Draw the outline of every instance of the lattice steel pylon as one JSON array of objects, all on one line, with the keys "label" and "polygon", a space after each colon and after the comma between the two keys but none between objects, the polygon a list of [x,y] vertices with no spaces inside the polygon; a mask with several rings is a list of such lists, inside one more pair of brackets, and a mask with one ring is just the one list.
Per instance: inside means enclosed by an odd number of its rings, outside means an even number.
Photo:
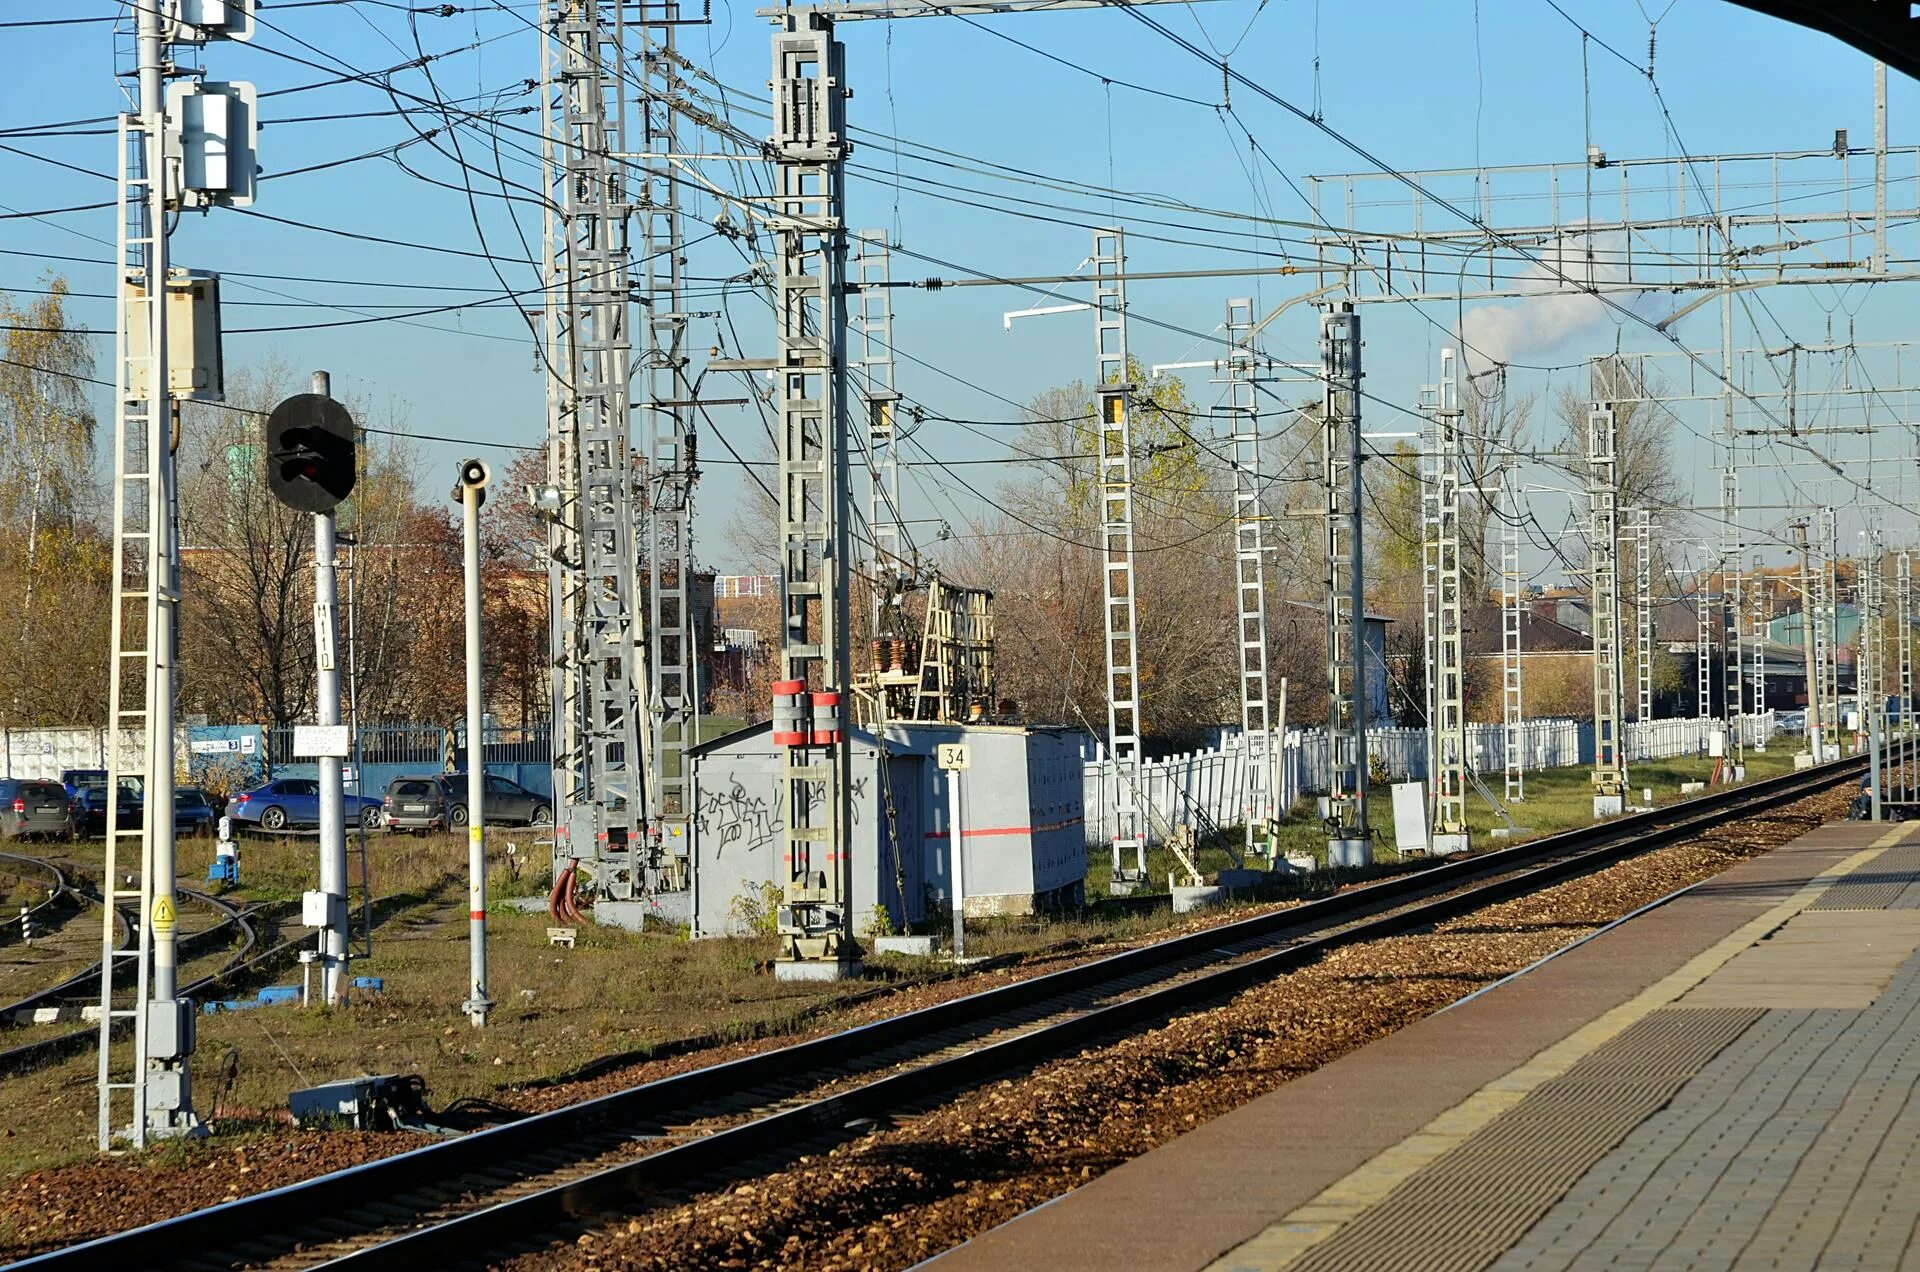
[{"label": "lattice steel pylon", "polygon": [[1505,775],[1505,798],[1508,803],[1523,801],[1525,764],[1522,632],[1526,580],[1521,568],[1520,549],[1522,506],[1517,466],[1509,464],[1503,470],[1503,493],[1507,494],[1508,510],[1501,520],[1503,754]]},{"label": "lattice steel pylon", "polygon": [[1874,728],[1871,715],[1884,709],[1883,676],[1884,638],[1880,623],[1883,606],[1883,588],[1880,569],[1881,533],[1877,526],[1869,525],[1865,537],[1865,548],[1856,583],[1856,591],[1860,612],[1859,656],[1856,672],[1856,696],[1861,716],[1859,733],[1870,736]]},{"label": "lattice steel pylon", "polygon": [[1367,807],[1368,788],[1364,608],[1360,386],[1363,377],[1359,314],[1350,302],[1325,305],[1321,322],[1320,347],[1323,380],[1322,439],[1327,626],[1328,745],[1329,760],[1327,829],[1330,857],[1338,864],[1362,864],[1372,856]]},{"label": "lattice steel pylon", "polygon": [[691,849],[688,750],[700,736],[699,637],[694,610],[692,520],[698,460],[684,298],[685,250],[679,176],[671,170],[672,156],[679,154],[676,101],[680,95],[676,33],[681,21],[679,0],[641,0],[630,10],[641,37],[645,92],[638,100],[642,147],[635,211],[642,229],[642,252],[636,290],[642,312],[639,367],[649,449],[645,508],[647,596],[646,655],[647,708],[640,727],[652,730],[647,752],[651,850],[646,879],[648,887],[685,886]]},{"label": "lattice steel pylon", "polygon": [[1896,603],[1897,615],[1896,648],[1898,666],[1900,742],[1895,750],[1894,783],[1898,791],[1898,798],[1904,801],[1913,799],[1914,775],[1912,771],[1914,726],[1912,621],[1913,617],[1912,558],[1910,553],[1903,551],[1896,556]]},{"label": "lattice steel pylon", "polygon": [[558,497],[549,517],[555,822],[554,869],[585,871],[601,896],[628,900],[644,888],[651,853],[647,844],[638,666],[634,484],[630,448],[629,222],[633,211],[623,164],[612,157],[625,151],[624,9],[609,0],[546,0],[542,71],[547,113],[543,155],[550,191],[545,268],[545,343],[549,413],[549,480]]},{"label": "lattice steel pylon", "polygon": [[1428,667],[1427,674],[1431,849],[1435,855],[1465,852],[1470,847],[1465,813],[1466,747],[1460,545],[1461,420],[1455,352],[1442,350],[1440,380],[1433,393],[1430,417],[1432,439],[1422,480],[1424,613]]},{"label": "lattice steel pylon", "polygon": [[845,383],[847,234],[844,211],[844,163],[847,152],[843,46],[833,36],[831,19],[816,11],[791,9],[777,15],[772,40],[773,133],[768,147],[777,172],[774,211],[777,347],[773,365],[778,412],[780,553],[782,561],[780,681],[774,685],[774,741],[781,747],[779,801],[783,811],[779,974],[790,977],[847,976],[859,967],[852,925],[850,758],[846,696],[851,688],[848,613],[851,541],[849,521],[850,481]]},{"label": "lattice steel pylon", "polygon": [[1263,491],[1261,480],[1259,418],[1255,383],[1257,371],[1252,300],[1228,299],[1225,327],[1228,347],[1223,369],[1227,395],[1226,408],[1232,451],[1237,620],[1243,757],[1241,802],[1246,853],[1274,857],[1278,851],[1274,839],[1278,819],[1276,757],[1271,711],[1266,608]]},{"label": "lattice steel pylon", "polygon": [[1618,565],[1618,542],[1616,420],[1611,404],[1595,399],[1589,413],[1587,435],[1590,515],[1588,541],[1592,605],[1595,760],[1592,776],[1594,817],[1623,813],[1628,771],[1622,743],[1622,662]]},{"label": "lattice steel pylon", "polygon": [[1830,506],[1819,509],[1819,524],[1822,560],[1817,590],[1821,603],[1817,617],[1819,628],[1821,691],[1828,709],[1822,714],[1826,757],[1838,757],[1841,722],[1839,708],[1838,657],[1838,564],[1839,552],[1836,510]]},{"label": "lattice steel pylon", "polygon": [[[1127,338],[1124,231],[1115,229],[1093,231],[1094,307],[1099,479],[1102,512],[1103,590],[1109,754],[1113,765],[1112,887],[1118,891],[1132,891],[1145,881],[1147,826],[1138,777],[1141,723],[1139,696],[1132,489],[1131,385]],[[1123,861],[1130,851],[1134,860],[1130,868]]]},{"label": "lattice steel pylon", "polygon": [[1652,520],[1646,509],[1632,509],[1627,512],[1629,532],[1633,540],[1635,568],[1634,579],[1636,720],[1645,724],[1653,718],[1652,664],[1654,624],[1652,601]]}]

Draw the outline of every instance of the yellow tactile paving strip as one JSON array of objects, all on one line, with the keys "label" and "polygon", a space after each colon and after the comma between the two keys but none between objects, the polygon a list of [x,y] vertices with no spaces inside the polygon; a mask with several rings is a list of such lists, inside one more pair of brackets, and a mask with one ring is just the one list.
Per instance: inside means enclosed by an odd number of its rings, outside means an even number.
[{"label": "yellow tactile paving strip", "polygon": [[1866,866],[1905,838],[1906,826],[1892,828],[1868,846],[1823,871],[1787,899],[1776,904],[1629,1001],[1609,1011],[1434,1119],[1418,1132],[1371,1159],[1302,1206],[1211,1264],[1207,1272],[1272,1272],[1293,1265],[1302,1255],[1386,1198],[1418,1172],[1487,1128],[1544,1084],[1567,1073],[1575,1064],[1653,1013],[1672,1004],[1742,953],[1812,905],[1837,881]]}]

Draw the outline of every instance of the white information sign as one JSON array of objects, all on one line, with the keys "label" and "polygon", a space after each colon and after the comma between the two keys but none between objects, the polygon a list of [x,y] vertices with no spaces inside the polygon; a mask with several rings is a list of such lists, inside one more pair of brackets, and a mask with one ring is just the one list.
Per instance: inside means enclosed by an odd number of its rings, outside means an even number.
[{"label": "white information sign", "polygon": [[350,752],[349,726],[345,725],[296,725],[294,729],[294,753],[297,758],[346,758]]}]

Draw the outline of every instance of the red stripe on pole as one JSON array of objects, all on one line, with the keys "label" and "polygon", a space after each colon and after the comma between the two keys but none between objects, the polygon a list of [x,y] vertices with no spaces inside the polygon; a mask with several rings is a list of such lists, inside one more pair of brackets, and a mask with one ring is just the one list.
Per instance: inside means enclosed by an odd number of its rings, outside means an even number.
[{"label": "red stripe on pole", "polygon": [[484,921],[486,917],[486,912],[483,908],[482,910],[470,910],[470,919],[477,921]]}]

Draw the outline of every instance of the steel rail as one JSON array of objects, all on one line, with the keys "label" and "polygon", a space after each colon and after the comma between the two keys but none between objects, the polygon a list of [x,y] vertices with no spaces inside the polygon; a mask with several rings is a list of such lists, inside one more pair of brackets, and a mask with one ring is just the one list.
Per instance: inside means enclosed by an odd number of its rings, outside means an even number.
[{"label": "steel rail", "polygon": [[[259,934],[252,921],[251,912],[205,893],[179,888],[177,894],[190,901],[206,904],[225,916],[217,923],[182,937],[179,943],[183,954],[209,943],[215,936],[232,928],[240,934],[241,945],[218,970],[182,988],[181,995],[189,997],[231,975],[253,961],[248,957],[259,942]],[[90,1023],[82,1028],[0,1051],[0,1076],[28,1071],[82,1049],[98,1041],[98,1027]],[[98,961],[56,985],[0,1008],[0,1026],[17,1027],[20,1016],[38,1007],[73,999],[76,994],[89,1003],[97,999],[100,965]],[[115,915],[125,942],[131,931],[126,915],[116,907]],[[77,890],[74,894],[95,905],[101,904],[98,898]]]},{"label": "steel rail", "polygon": [[[81,896],[72,886],[64,871],[56,863],[42,858],[7,851],[0,853],[0,860],[21,863],[30,868],[46,872],[52,877],[53,883],[47,898],[26,909],[25,917],[30,921],[47,914],[69,896]],[[13,926],[23,916],[16,915],[0,917],[0,930]]]},{"label": "steel rail", "polygon": [[[1417,929],[1781,806],[1858,775],[1865,760],[1853,758],[1721,791],[1676,805],[1465,858],[1290,908],[1224,924],[809,1041],[690,1072],[26,1260],[19,1268],[89,1268],[111,1259],[153,1269],[180,1262],[197,1268],[266,1261],[275,1251],[356,1239],[341,1228],[412,1229],[334,1258],[326,1266],[366,1268],[441,1266],[512,1244],[601,1208],[688,1185],[708,1174],[781,1151],[859,1119],[879,1117],[1072,1050],[1148,1021],[1178,1015],[1315,960],[1335,948]],[[935,1060],[885,1062],[892,1071],[819,1099],[758,1099],[775,1111],[666,1148],[432,1222],[425,1203],[409,1220],[396,1199],[482,1174],[495,1191],[554,1172],[553,1159],[571,1146],[656,1137],[686,1111],[782,1085],[816,1088],[861,1071],[877,1054],[917,1044]],[[1174,974],[1193,959],[1225,966],[1096,1006],[1075,1005],[1073,997],[1153,973]],[[987,1034],[1026,1022],[1049,1002],[1060,1018],[977,1046],[941,1040],[957,1031]]]}]

